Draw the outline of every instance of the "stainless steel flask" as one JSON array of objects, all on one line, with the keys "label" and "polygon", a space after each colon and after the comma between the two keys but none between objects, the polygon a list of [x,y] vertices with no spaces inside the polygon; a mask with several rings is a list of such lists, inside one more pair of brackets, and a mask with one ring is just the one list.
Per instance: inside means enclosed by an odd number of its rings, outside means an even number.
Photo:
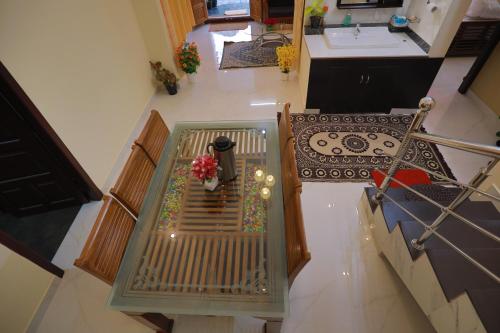
[{"label": "stainless steel flask", "polygon": [[[211,154],[213,153],[215,159],[217,159],[219,167],[221,167],[220,179],[225,182],[233,180],[237,177],[236,166],[236,162],[234,153],[233,149],[236,143],[231,141],[228,137],[224,136],[220,136],[215,139],[213,143],[209,143],[206,148],[208,153]],[[213,152],[210,151],[210,147],[212,147]]]}]

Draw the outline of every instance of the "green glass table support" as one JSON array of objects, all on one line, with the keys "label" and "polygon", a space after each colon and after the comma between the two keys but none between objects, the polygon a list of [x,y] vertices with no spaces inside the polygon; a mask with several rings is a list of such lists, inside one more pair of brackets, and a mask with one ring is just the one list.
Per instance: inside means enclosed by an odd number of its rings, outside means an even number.
[{"label": "green glass table support", "polygon": [[[166,145],[150,185],[109,299],[109,307],[125,312],[233,316],[251,316],[263,318],[285,318],[288,313],[288,289],[286,263],[284,222],[278,130],[276,120],[263,121],[221,122],[183,122],[177,124]],[[236,180],[213,192],[205,191],[202,185],[190,175],[190,163],[196,155],[205,154],[206,145],[220,135],[228,136],[237,143],[235,150],[238,172]],[[271,188],[271,199],[265,200],[260,197],[260,190],[264,185],[253,178],[257,168],[275,176],[276,182]]]}]

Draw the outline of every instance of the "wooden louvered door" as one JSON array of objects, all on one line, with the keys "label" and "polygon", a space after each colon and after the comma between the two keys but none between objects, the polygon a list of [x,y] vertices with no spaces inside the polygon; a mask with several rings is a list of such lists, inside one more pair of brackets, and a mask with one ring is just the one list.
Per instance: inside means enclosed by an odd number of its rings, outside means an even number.
[{"label": "wooden louvered door", "polygon": [[205,23],[205,22],[208,18],[208,12],[205,0],[191,0],[191,4],[196,25],[199,25]]}]

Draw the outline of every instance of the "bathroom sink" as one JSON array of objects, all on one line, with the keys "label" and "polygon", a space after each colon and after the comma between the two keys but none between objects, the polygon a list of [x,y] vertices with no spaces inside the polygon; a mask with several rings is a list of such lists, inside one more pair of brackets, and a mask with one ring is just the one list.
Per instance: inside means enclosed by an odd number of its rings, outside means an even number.
[{"label": "bathroom sink", "polygon": [[360,31],[356,36],[355,32],[357,27],[351,27],[347,28],[325,28],[323,36],[329,49],[370,48],[397,48],[401,41],[388,31],[387,27],[359,27]]}]

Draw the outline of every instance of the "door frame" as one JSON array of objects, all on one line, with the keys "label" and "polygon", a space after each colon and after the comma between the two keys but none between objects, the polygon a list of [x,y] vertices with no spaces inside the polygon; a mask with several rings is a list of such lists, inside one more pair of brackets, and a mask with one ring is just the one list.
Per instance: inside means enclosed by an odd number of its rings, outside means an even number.
[{"label": "door frame", "polygon": [[[208,15],[208,19],[205,22],[205,24],[214,23],[235,22],[251,21],[253,20],[250,14],[251,8],[251,0],[249,0],[249,11],[248,15],[236,16],[220,16],[220,17]],[[207,14],[208,12],[208,7],[207,9]]]}]

